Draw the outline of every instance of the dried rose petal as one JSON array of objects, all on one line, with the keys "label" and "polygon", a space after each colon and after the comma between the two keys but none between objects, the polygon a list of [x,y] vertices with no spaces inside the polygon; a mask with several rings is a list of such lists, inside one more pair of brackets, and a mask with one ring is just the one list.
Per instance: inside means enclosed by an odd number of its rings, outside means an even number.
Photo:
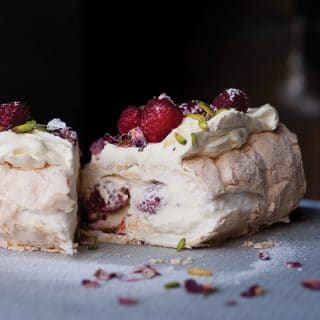
[{"label": "dried rose petal", "polygon": [[216,291],[216,287],[215,289],[211,284],[207,284],[203,285],[198,283],[194,280],[192,279],[189,279],[184,282],[185,290],[189,293],[199,294],[208,295]]},{"label": "dried rose petal", "polygon": [[299,262],[293,261],[289,261],[291,262],[287,262],[286,265],[288,268],[302,268],[302,264]]},{"label": "dried rose petal", "polygon": [[120,278],[118,279],[126,282],[134,282],[144,280],[144,278],[142,277],[136,277],[129,275],[124,275]]},{"label": "dried rose petal", "polygon": [[113,278],[122,279],[123,275],[124,274],[118,273],[114,273],[116,272],[110,273],[106,272],[105,270],[99,269],[94,273],[94,275],[95,277],[100,280],[104,280],[107,281],[113,279]]},{"label": "dried rose petal", "polygon": [[119,297],[118,299],[118,303],[122,305],[134,305],[138,304],[138,300],[133,298],[127,297]]},{"label": "dried rose petal", "polygon": [[110,144],[119,145],[120,143],[120,136],[113,136],[107,133],[106,135],[105,133],[104,140],[104,141]]},{"label": "dried rose petal", "polygon": [[241,296],[244,297],[249,298],[260,295],[264,294],[265,291],[264,290],[259,284],[254,284],[245,291],[241,293]]},{"label": "dried rose petal", "polygon": [[234,306],[238,304],[236,300],[227,300],[229,301],[225,301],[225,305],[228,306]]},{"label": "dried rose petal", "polygon": [[192,279],[187,279],[184,284],[185,288],[188,293],[202,293],[203,291],[203,287],[202,285],[197,283],[196,281]]},{"label": "dried rose petal", "polygon": [[133,273],[142,273],[143,278],[146,278],[150,279],[156,276],[160,276],[161,274],[156,269],[151,266],[147,264],[136,267],[133,271]]},{"label": "dried rose petal", "polygon": [[268,251],[260,251],[258,255],[259,259],[262,260],[267,261],[265,260],[270,260],[270,257]]},{"label": "dried rose petal", "polygon": [[318,279],[305,279],[302,283],[303,287],[314,290],[320,290],[320,280]]},{"label": "dried rose petal", "polygon": [[205,284],[201,287],[203,287],[202,294],[206,296],[216,291],[216,289],[213,285],[209,284]]},{"label": "dried rose petal", "polygon": [[130,140],[130,144],[138,148],[138,151],[143,151],[143,149],[147,146],[147,142],[145,137],[140,127],[137,127],[130,130],[129,129],[128,135]]},{"label": "dried rose petal", "polygon": [[87,288],[96,288],[100,287],[100,285],[97,281],[93,280],[85,279],[83,280],[82,281],[82,285]]},{"label": "dried rose petal", "polygon": [[105,143],[105,142],[104,138],[100,138],[98,139],[91,144],[90,148],[89,148],[92,155],[95,155],[100,154],[104,147]]}]

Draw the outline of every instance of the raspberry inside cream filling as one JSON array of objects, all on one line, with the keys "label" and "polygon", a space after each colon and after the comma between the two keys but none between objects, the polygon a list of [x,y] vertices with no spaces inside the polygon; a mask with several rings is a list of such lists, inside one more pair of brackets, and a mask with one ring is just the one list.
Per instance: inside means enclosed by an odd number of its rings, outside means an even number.
[{"label": "raspberry inside cream filling", "polygon": [[196,247],[218,242],[224,239],[256,231],[262,227],[280,221],[288,222],[288,215],[298,204],[305,191],[305,180],[300,152],[296,136],[288,131],[284,125],[279,124],[278,113],[273,107],[267,104],[259,108],[250,109],[245,113],[234,109],[222,110],[207,121],[207,128],[202,127],[198,117],[187,117],[160,142],[147,144],[143,150],[135,147],[125,147],[106,142],[101,152],[93,155],[90,162],[82,171],[82,184],[81,188],[83,204],[86,210],[86,226],[97,233],[99,240],[123,243],[143,242],[148,244],[175,247],[181,238],[186,238],[186,247]]}]

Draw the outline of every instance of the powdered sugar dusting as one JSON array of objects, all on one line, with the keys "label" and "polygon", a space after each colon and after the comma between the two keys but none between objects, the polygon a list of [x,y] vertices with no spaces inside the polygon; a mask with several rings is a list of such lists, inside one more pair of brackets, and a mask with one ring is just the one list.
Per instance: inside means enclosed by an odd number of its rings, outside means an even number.
[{"label": "powdered sugar dusting", "polygon": [[[235,272],[216,272],[217,283],[221,283],[225,285],[232,285],[236,284],[239,285],[248,280],[255,281],[261,278],[262,275],[274,273],[287,269],[286,266],[287,261],[296,260],[300,254],[296,246],[291,243],[285,243],[281,242],[281,246],[275,247],[268,249],[268,251],[272,259],[268,260],[261,260],[257,259],[250,263],[247,270],[243,270]],[[258,250],[253,250],[258,252]]]},{"label": "powdered sugar dusting", "polygon": [[169,96],[165,93],[163,93],[159,95],[158,99],[160,100],[164,99],[169,100],[174,106],[175,104],[173,100],[172,100],[170,96]]},{"label": "powdered sugar dusting", "polygon": [[52,131],[66,129],[67,127],[66,123],[62,121],[58,118],[55,118],[50,121],[49,121],[47,125],[47,129],[48,131]]},{"label": "powdered sugar dusting", "polygon": [[236,96],[239,95],[240,95],[241,91],[238,89],[234,88],[230,88],[226,90],[229,96],[230,100],[232,100],[233,101]]}]

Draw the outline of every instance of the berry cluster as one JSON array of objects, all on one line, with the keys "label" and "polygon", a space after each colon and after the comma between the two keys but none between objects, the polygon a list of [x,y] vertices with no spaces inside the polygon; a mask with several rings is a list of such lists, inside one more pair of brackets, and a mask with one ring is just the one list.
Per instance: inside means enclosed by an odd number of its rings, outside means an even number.
[{"label": "berry cluster", "polygon": [[[90,221],[94,221],[98,219],[105,218],[103,213],[108,213],[113,212],[118,210],[126,205],[129,199],[129,193],[127,189],[122,187],[118,188],[114,182],[108,180],[102,182],[98,185],[96,185],[86,201],[84,201],[84,206],[88,213],[88,217]],[[104,216],[99,216],[100,213]]]},{"label": "berry cluster", "polygon": [[144,213],[155,214],[162,204],[163,198],[160,194],[161,190],[164,186],[162,183],[155,181],[152,183],[147,187],[145,189],[143,193],[143,200],[136,206],[138,210]]},{"label": "berry cluster", "polygon": [[74,131],[63,122],[59,119],[54,119],[50,121],[47,125],[41,125],[37,124],[35,120],[32,120],[31,114],[29,109],[27,105],[21,102],[17,101],[5,103],[0,104],[0,131],[7,130],[12,130],[17,133],[24,133],[29,132],[35,129],[43,131],[47,131],[64,139],[66,139],[73,143],[77,142],[77,135],[75,131]]},{"label": "berry cluster", "polygon": [[213,101],[210,105],[200,100],[193,100],[179,104],[175,104],[171,98],[163,93],[157,98],[155,97],[151,99],[142,107],[130,106],[123,110],[118,120],[117,125],[119,134],[115,136],[106,135],[104,138],[100,138],[91,145],[90,150],[93,155],[99,154],[103,149],[106,143],[109,143],[126,147],[131,146],[139,147],[140,152],[149,142],[161,142],[171,131],[179,126],[185,116],[191,115],[193,118],[205,121],[214,116],[222,109],[234,109],[241,112],[247,112],[248,108],[248,97],[244,92],[238,89],[229,88],[220,93]]}]

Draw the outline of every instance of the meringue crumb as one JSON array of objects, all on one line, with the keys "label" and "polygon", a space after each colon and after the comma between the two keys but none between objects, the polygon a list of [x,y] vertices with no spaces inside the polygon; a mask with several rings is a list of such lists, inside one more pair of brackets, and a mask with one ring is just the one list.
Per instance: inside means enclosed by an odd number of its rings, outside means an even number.
[{"label": "meringue crumb", "polygon": [[267,241],[256,243],[253,245],[253,248],[258,249],[266,249],[274,247],[278,245],[279,244],[271,240],[270,240],[268,241]]},{"label": "meringue crumb", "polygon": [[193,263],[194,259],[194,258],[190,256],[188,257],[184,260],[182,262],[183,265],[189,264]]},{"label": "meringue crumb", "polygon": [[274,247],[279,245],[279,243],[277,243],[271,240],[260,242],[255,243],[255,242],[250,240],[248,241],[244,241],[241,246],[242,247],[253,247],[255,249],[266,249]]},{"label": "meringue crumb", "polygon": [[244,241],[241,246],[242,247],[253,247],[254,243],[253,241]]},{"label": "meringue crumb", "polygon": [[176,257],[178,258],[173,258],[170,260],[170,264],[175,265],[183,264],[182,263],[182,258],[180,257]]},{"label": "meringue crumb", "polygon": [[149,260],[151,264],[161,264],[166,262],[162,259],[160,258],[159,258],[152,258]]},{"label": "meringue crumb", "polygon": [[170,260],[170,264],[175,265],[184,265],[191,264],[194,260],[194,258],[190,256],[185,259],[180,258],[182,257],[173,258]]},{"label": "meringue crumb", "polygon": [[180,257],[178,257],[170,259],[170,261],[165,261],[164,259],[160,258],[150,258],[149,261],[152,264],[163,264],[168,263],[172,265],[186,265],[191,264],[193,263],[195,259],[191,256],[188,256],[188,257],[184,259]]}]

